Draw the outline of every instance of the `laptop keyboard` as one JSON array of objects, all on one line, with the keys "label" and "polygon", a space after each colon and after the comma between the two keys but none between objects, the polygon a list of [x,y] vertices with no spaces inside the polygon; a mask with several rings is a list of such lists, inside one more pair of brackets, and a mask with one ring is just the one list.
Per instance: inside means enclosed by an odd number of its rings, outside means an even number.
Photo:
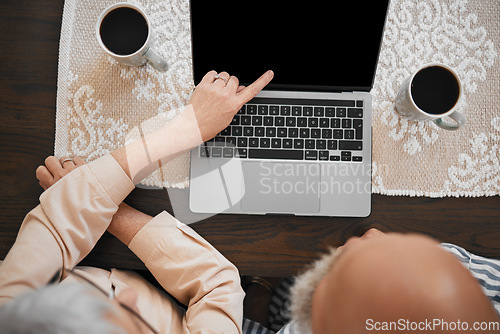
[{"label": "laptop keyboard", "polygon": [[256,159],[304,160],[331,161],[346,161],[361,162],[363,146],[363,101],[345,100],[319,100],[254,98],[237,113],[229,126],[212,139],[200,146],[199,153],[201,157]]}]

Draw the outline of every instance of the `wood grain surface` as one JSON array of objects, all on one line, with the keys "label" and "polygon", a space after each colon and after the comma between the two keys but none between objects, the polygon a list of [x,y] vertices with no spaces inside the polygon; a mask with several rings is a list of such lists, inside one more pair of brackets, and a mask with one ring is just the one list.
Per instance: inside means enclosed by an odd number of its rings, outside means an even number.
[{"label": "wood grain surface", "polygon": [[[372,215],[367,218],[296,217],[282,216],[218,215],[190,225],[239,267],[241,275],[286,276],[297,272],[330,246],[338,246],[351,236],[358,235],[372,227],[387,231],[424,233],[445,242],[452,242],[480,255],[496,258],[500,258],[500,197],[430,199],[426,198],[394,197],[374,195],[372,199]],[[42,191],[35,177],[35,170],[53,150],[57,83],[57,68],[59,39],[63,5],[63,0],[5,0],[0,2],[0,173],[2,184],[0,195],[0,259],[4,258],[14,241],[24,216],[37,205],[39,196]],[[112,236],[105,235],[91,254],[84,260],[84,264],[107,268],[112,267],[140,269],[144,266],[128,249]],[[149,214],[155,214],[163,210],[173,213],[166,190],[158,191],[137,189],[126,199],[127,203]],[[174,213],[181,218],[189,214],[186,205]],[[176,197],[187,199],[187,190],[175,190]]]}]

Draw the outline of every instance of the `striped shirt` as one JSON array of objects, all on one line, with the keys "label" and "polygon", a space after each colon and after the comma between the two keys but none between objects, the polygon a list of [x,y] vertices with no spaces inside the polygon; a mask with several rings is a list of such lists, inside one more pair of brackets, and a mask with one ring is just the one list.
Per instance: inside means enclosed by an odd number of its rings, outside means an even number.
[{"label": "striped shirt", "polygon": [[[458,246],[448,243],[441,243],[442,247],[457,257],[462,264],[467,268],[480,284],[485,294],[489,299],[500,316],[500,260],[490,259],[475,255]],[[288,313],[283,311],[289,304],[288,295],[287,293],[292,280],[284,280],[284,287],[280,287],[273,297],[270,308],[271,319],[273,317],[284,320]],[[246,319],[243,328],[243,333],[248,334],[306,334],[299,331],[297,324],[293,321],[289,322],[279,330],[275,331],[270,330],[252,321]]]}]

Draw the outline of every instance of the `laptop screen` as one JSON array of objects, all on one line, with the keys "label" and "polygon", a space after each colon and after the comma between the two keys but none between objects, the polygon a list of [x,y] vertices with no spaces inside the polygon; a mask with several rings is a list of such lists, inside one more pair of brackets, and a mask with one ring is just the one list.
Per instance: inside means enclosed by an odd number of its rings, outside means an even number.
[{"label": "laptop screen", "polygon": [[373,83],[389,0],[357,1],[311,0],[307,1],[283,0],[252,0],[248,1],[226,0],[191,0],[191,18],[194,77],[196,85],[209,70],[225,71],[239,78],[242,85],[251,83],[267,70],[272,69],[276,74],[268,89],[332,91],[346,91],[350,90],[369,91]]}]

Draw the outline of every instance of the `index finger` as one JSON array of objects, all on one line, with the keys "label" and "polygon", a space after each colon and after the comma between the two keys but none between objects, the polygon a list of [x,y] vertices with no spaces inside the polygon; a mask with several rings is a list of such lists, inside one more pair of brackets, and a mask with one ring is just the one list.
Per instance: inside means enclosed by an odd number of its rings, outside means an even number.
[{"label": "index finger", "polygon": [[274,76],[274,71],[270,70],[265,73],[253,83],[250,85],[241,90],[237,95],[241,100],[242,104],[243,104],[249,101],[253,98],[272,80]]}]

